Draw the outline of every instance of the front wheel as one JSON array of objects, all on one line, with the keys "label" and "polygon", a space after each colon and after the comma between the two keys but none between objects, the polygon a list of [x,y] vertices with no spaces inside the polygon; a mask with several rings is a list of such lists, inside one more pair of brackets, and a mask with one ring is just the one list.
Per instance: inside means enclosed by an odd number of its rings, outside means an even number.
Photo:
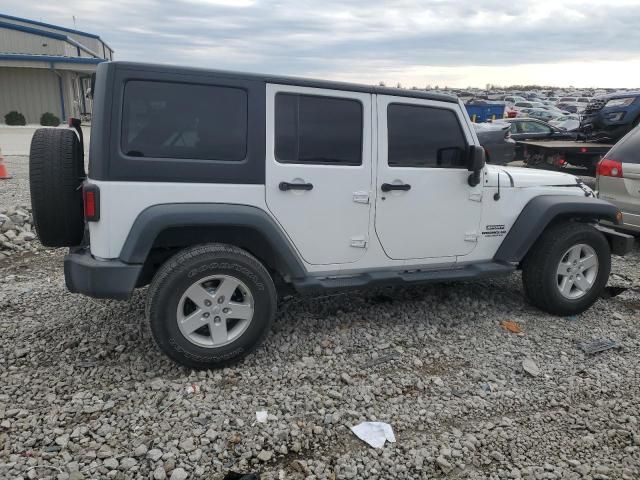
[{"label": "front wheel", "polygon": [[580,313],[589,308],[599,297],[608,280],[611,266],[610,248],[605,236],[591,225],[572,222],[566,222],[550,227],[544,232],[531,249],[523,263],[523,284],[526,296],[533,305],[552,314],[563,315],[572,315]]},{"label": "front wheel", "polygon": [[167,261],[156,274],[149,289],[147,305],[147,314],[152,335],[159,348],[172,359],[185,366],[198,369],[221,367],[238,361],[258,346],[269,331],[276,310],[277,300],[275,286],[266,268],[254,257],[245,251],[229,245],[217,244],[207,244],[185,249]]}]

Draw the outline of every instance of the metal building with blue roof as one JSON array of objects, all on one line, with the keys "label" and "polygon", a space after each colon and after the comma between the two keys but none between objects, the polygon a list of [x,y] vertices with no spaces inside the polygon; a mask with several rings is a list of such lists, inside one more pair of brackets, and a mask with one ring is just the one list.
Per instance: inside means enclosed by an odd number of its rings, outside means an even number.
[{"label": "metal building with blue roof", "polygon": [[63,122],[72,115],[77,118],[90,116],[92,106],[87,94],[90,84],[90,78],[99,63],[113,59],[113,51],[98,35],[0,13],[0,123],[4,123],[5,114],[14,110],[23,114],[28,124],[38,124],[43,113],[50,112],[58,116]]}]

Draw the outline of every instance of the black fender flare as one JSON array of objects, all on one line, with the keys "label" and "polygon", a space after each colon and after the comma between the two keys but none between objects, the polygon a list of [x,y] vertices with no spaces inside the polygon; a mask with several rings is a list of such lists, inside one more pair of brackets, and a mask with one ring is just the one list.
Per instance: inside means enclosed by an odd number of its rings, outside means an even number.
[{"label": "black fender flare", "polygon": [[517,263],[521,261],[538,238],[551,222],[560,218],[577,219],[587,221],[608,220],[616,223],[618,208],[608,202],[591,197],[568,195],[543,195],[531,199],[525,206],[511,228],[494,256],[494,260],[509,263]]},{"label": "black fender flare", "polygon": [[246,241],[260,243],[268,243],[274,253],[276,266],[281,274],[294,278],[302,278],[306,276],[306,270],[297,252],[285,234],[275,221],[259,207],[235,204],[193,203],[175,203],[173,204],[160,204],[148,207],[139,214],[131,228],[119,256],[120,261],[129,264],[143,264],[156,239],[163,231],[171,228],[192,227],[220,228],[229,227],[243,227],[257,234]]}]

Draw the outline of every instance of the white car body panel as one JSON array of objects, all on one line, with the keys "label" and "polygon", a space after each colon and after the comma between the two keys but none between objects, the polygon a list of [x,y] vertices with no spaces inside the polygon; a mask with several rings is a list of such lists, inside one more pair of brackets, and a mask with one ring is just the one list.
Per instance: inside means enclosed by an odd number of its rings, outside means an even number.
[{"label": "white car body panel", "polygon": [[[376,193],[375,231],[387,255],[394,259],[407,259],[443,257],[454,257],[470,253],[476,246],[475,241],[465,240],[469,235],[476,235],[482,208],[480,197],[482,193],[482,182],[474,188],[467,184],[469,173],[466,168],[425,168],[388,166],[388,150],[387,135],[378,135],[378,159]],[[468,144],[473,144],[474,139],[457,104],[420,99],[379,95],[377,100],[378,116],[378,128],[383,132],[387,131],[387,106],[396,103],[445,109],[456,114]],[[411,185],[411,190],[383,192],[379,188],[383,183]],[[448,205],[448,209],[441,206]]]},{"label": "white car body panel", "polygon": [[[372,126],[371,95],[367,93],[328,90],[316,88],[268,84],[266,91],[267,101],[266,138],[266,203],[270,212],[290,238],[305,262],[315,265],[356,262],[364,256],[366,248],[354,247],[352,243],[358,245],[369,242],[369,233],[371,202],[372,164]],[[362,106],[363,120],[362,164],[358,166],[306,164],[298,163],[280,163],[275,159],[274,124],[275,96],[279,93],[294,93],[358,100]],[[280,191],[279,182],[300,183],[312,183],[313,189],[308,191],[296,190]]]},{"label": "white car body panel", "polygon": [[264,196],[265,185],[212,184],[207,183],[143,182],[98,181],[89,179],[90,183],[97,185],[100,190],[100,220],[96,222],[88,222],[91,241],[91,254],[98,258],[109,259],[118,257],[134,222],[140,213],[151,206],[172,203],[225,203],[255,206],[266,211]]},{"label": "white car body panel", "polygon": [[561,172],[519,167],[493,166],[487,168],[503,171],[510,175],[514,183],[514,187],[535,187],[558,186],[572,185],[576,184],[576,176]]},{"label": "white car body panel", "polygon": [[[363,102],[365,118],[363,167],[336,167],[278,164],[273,157],[273,95],[280,90],[307,92],[314,88],[268,85],[266,185],[153,182],[89,181],[99,187],[101,217],[98,222],[89,222],[91,255],[101,260],[118,258],[132,226],[139,214],[151,206],[172,203],[220,203],[254,206],[266,212],[286,233],[308,273],[313,276],[345,275],[374,270],[450,268],[456,265],[491,261],[504,238],[526,204],[538,195],[585,195],[573,176],[563,173],[510,167],[484,166],[479,186],[472,188],[465,182],[470,172],[455,169],[391,168],[387,167],[386,105],[393,101],[404,103],[439,104],[444,102],[402,97],[394,97],[329,90],[325,94],[358,98]],[[315,196],[278,191],[279,181],[299,181],[295,179],[313,182]],[[455,110],[470,145],[480,145],[462,104],[446,103],[445,107]],[[380,185],[396,181],[412,183],[411,197],[399,195],[408,192],[396,192],[382,203]],[[369,193],[369,203],[354,202],[353,193]],[[351,247],[352,238],[365,237],[365,246]]]}]

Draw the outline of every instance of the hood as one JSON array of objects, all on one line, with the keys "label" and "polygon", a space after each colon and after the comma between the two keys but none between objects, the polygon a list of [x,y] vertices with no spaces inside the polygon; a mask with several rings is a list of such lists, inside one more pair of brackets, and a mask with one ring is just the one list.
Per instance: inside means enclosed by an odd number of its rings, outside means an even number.
[{"label": "hood", "polygon": [[[487,165],[490,176],[497,176],[500,171],[500,184],[504,185],[505,181],[510,183],[514,188],[520,188],[546,186],[578,186],[578,179],[573,175],[560,172],[535,169],[518,167],[507,167]],[[508,180],[502,176],[506,174]]]},{"label": "hood", "polygon": [[609,100],[621,98],[635,97],[640,96],[640,91],[630,91],[626,92],[617,92],[598,96],[593,98],[595,100]]}]

